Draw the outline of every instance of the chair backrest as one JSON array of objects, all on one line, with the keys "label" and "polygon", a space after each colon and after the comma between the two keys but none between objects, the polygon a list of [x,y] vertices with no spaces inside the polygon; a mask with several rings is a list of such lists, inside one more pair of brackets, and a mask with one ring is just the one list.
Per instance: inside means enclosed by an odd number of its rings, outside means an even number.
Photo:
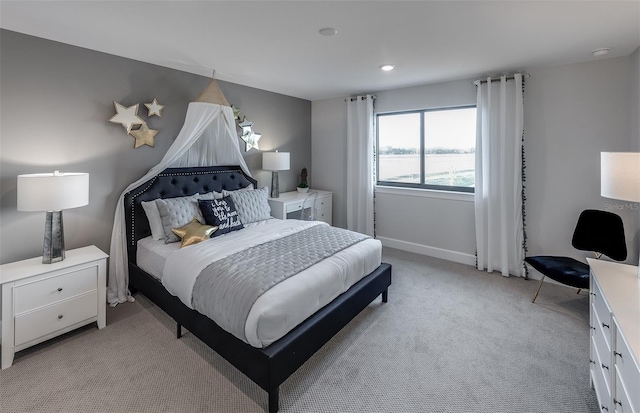
[{"label": "chair backrest", "polygon": [[592,210],[584,210],[580,215],[573,235],[572,244],[578,250],[598,252],[618,261],[622,261],[626,259],[627,255],[627,250],[622,219],[616,214],[608,211]]}]

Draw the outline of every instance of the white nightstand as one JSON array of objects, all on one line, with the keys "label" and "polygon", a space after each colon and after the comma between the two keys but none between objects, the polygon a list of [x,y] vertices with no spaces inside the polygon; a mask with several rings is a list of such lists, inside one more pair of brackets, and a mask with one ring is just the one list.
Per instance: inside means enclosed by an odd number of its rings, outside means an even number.
[{"label": "white nightstand", "polygon": [[66,260],[51,264],[42,264],[42,257],[0,265],[0,282],[2,290],[2,351],[1,368],[5,369],[11,366],[16,352],[95,321],[99,329],[106,326],[106,261],[109,256],[93,245],[82,248],[66,251]]},{"label": "white nightstand", "polygon": [[301,193],[294,191],[283,193],[277,198],[269,198],[268,201],[271,208],[271,215],[276,218],[281,219],[300,219],[303,206],[305,200],[310,197],[312,193],[318,194],[315,200],[316,214],[315,220],[323,221],[332,226],[332,192],[319,190],[310,189],[307,193]]}]

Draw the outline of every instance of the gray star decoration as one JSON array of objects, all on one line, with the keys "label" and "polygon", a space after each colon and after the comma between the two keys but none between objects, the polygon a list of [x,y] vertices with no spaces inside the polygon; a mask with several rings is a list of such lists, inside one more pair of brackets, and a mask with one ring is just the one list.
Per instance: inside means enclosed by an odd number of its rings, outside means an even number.
[{"label": "gray star decoration", "polygon": [[245,141],[245,151],[249,151],[252,148],[259,149],[258,145],[258,141],[261,137],[261,134],[255,133],[252,130],[253,122],[251,122],[244,117],[243,121],[238,123],[238,125],[242,130],[241,139]]}]

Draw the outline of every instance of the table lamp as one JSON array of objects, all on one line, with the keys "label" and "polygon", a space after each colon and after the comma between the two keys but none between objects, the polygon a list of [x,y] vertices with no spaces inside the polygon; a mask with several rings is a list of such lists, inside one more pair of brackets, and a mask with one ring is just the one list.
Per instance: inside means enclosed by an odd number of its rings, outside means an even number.
[{"label": "table lamp", "polygon": [[[610,198],[635,202],[640,202],[640,152],[601,152],[601,196]],[[638,276],[640,279],[640,257],[639,264]],[[630,209],[638,211],[638,207]]]},{"label": "table lamp", "polygon": [[52,173],[17,175],[17,210],[22,211],[46,211],[46,216],[43,247],[43,263],[48,264],[64,260],[65,256],[62,210],[88,205],[89,193],[89,173],[62,173],[56,171]]},{"label": "table lamp", "polygon": [[272,171],[271,198],[279,198],[279,186],[278,171],[283,170],[290,170],[290,152],[280,152],[276,151],[274,152],[264,152],[262,161],[264,170]]}]

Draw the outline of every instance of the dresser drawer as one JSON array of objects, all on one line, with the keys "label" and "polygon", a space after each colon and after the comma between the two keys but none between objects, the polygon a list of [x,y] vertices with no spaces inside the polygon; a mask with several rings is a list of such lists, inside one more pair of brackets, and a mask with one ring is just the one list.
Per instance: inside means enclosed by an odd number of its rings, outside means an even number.
[{"label": "dresser drawer", "polygon": [[[610,378],[610,368],[606,369],[602,367],[603,362],[602,356],[607,357],[607,355],[601,355],[599,352],[595,342],[595,336],[592,339],[592,345],[595,350],[593,355],[594,359],[593,371],[594,373],[594,386],[596,390],[600,406],[604,405],[605,407],[609,408],[609,401],[611,393]],[[601,407],[601,410],[606,410]]]},{"label": "dresser drawer", "polygon": [[[615,413],[635,413],[634,407],[630,402],[629,392],[628,392],[627,388],[623,383],[619,376],[619,372],[616,368],[616,382],[614,400]],[[635,392],[638,393],[638,391]]]},{"label": "dresser drawer", "polygon": [[637,366],[631,354],[626,342],[618,329],[617,328],[614,360],[616,371],[619,375],[621,380],[624,384],[625,388],[630,391],[626,394],[628,395],[629,401],[634,410],[640,412],[640,366]]},{"label": "dresser drawer", "polygon": [[[591,301],[595,315],[597,316],[597,325],[593,327],[601,327],[605,333],[605,338],[608,346],[611,348],[611,344],[610,340],[612,321],[610,308],[605,300],[600,288],[594,279],[592,285],[593,290],[591,293],[592,300]],[[596,319],[592,321],[596,324]]]},{"label": "dresser drawer", "polygon": [[40,280],[18,286],[14,288],[14,309],[16,315],[76,296],[97,289],[98,270],[97,266],[92,266],[58,276]]},{"label": "dresser drawer", "polygon": [[[595,328],[593,335],[594,340],[597,351],[600,358],[601,363],[610,369],[612,368],[611,363],[611,348],[609,344],[611,334],[610,329],[603,327],[601,322],[599,320],[598,316],[595,312],[593,315],[594,328]],[[609,386],[611,381],[607,380]]]},{"label": "dresser drawer", "polygon": [[97,290],[92,292],[33,311],[15,317],[15,345],[16,347],[49,334],[97,316]]}]

